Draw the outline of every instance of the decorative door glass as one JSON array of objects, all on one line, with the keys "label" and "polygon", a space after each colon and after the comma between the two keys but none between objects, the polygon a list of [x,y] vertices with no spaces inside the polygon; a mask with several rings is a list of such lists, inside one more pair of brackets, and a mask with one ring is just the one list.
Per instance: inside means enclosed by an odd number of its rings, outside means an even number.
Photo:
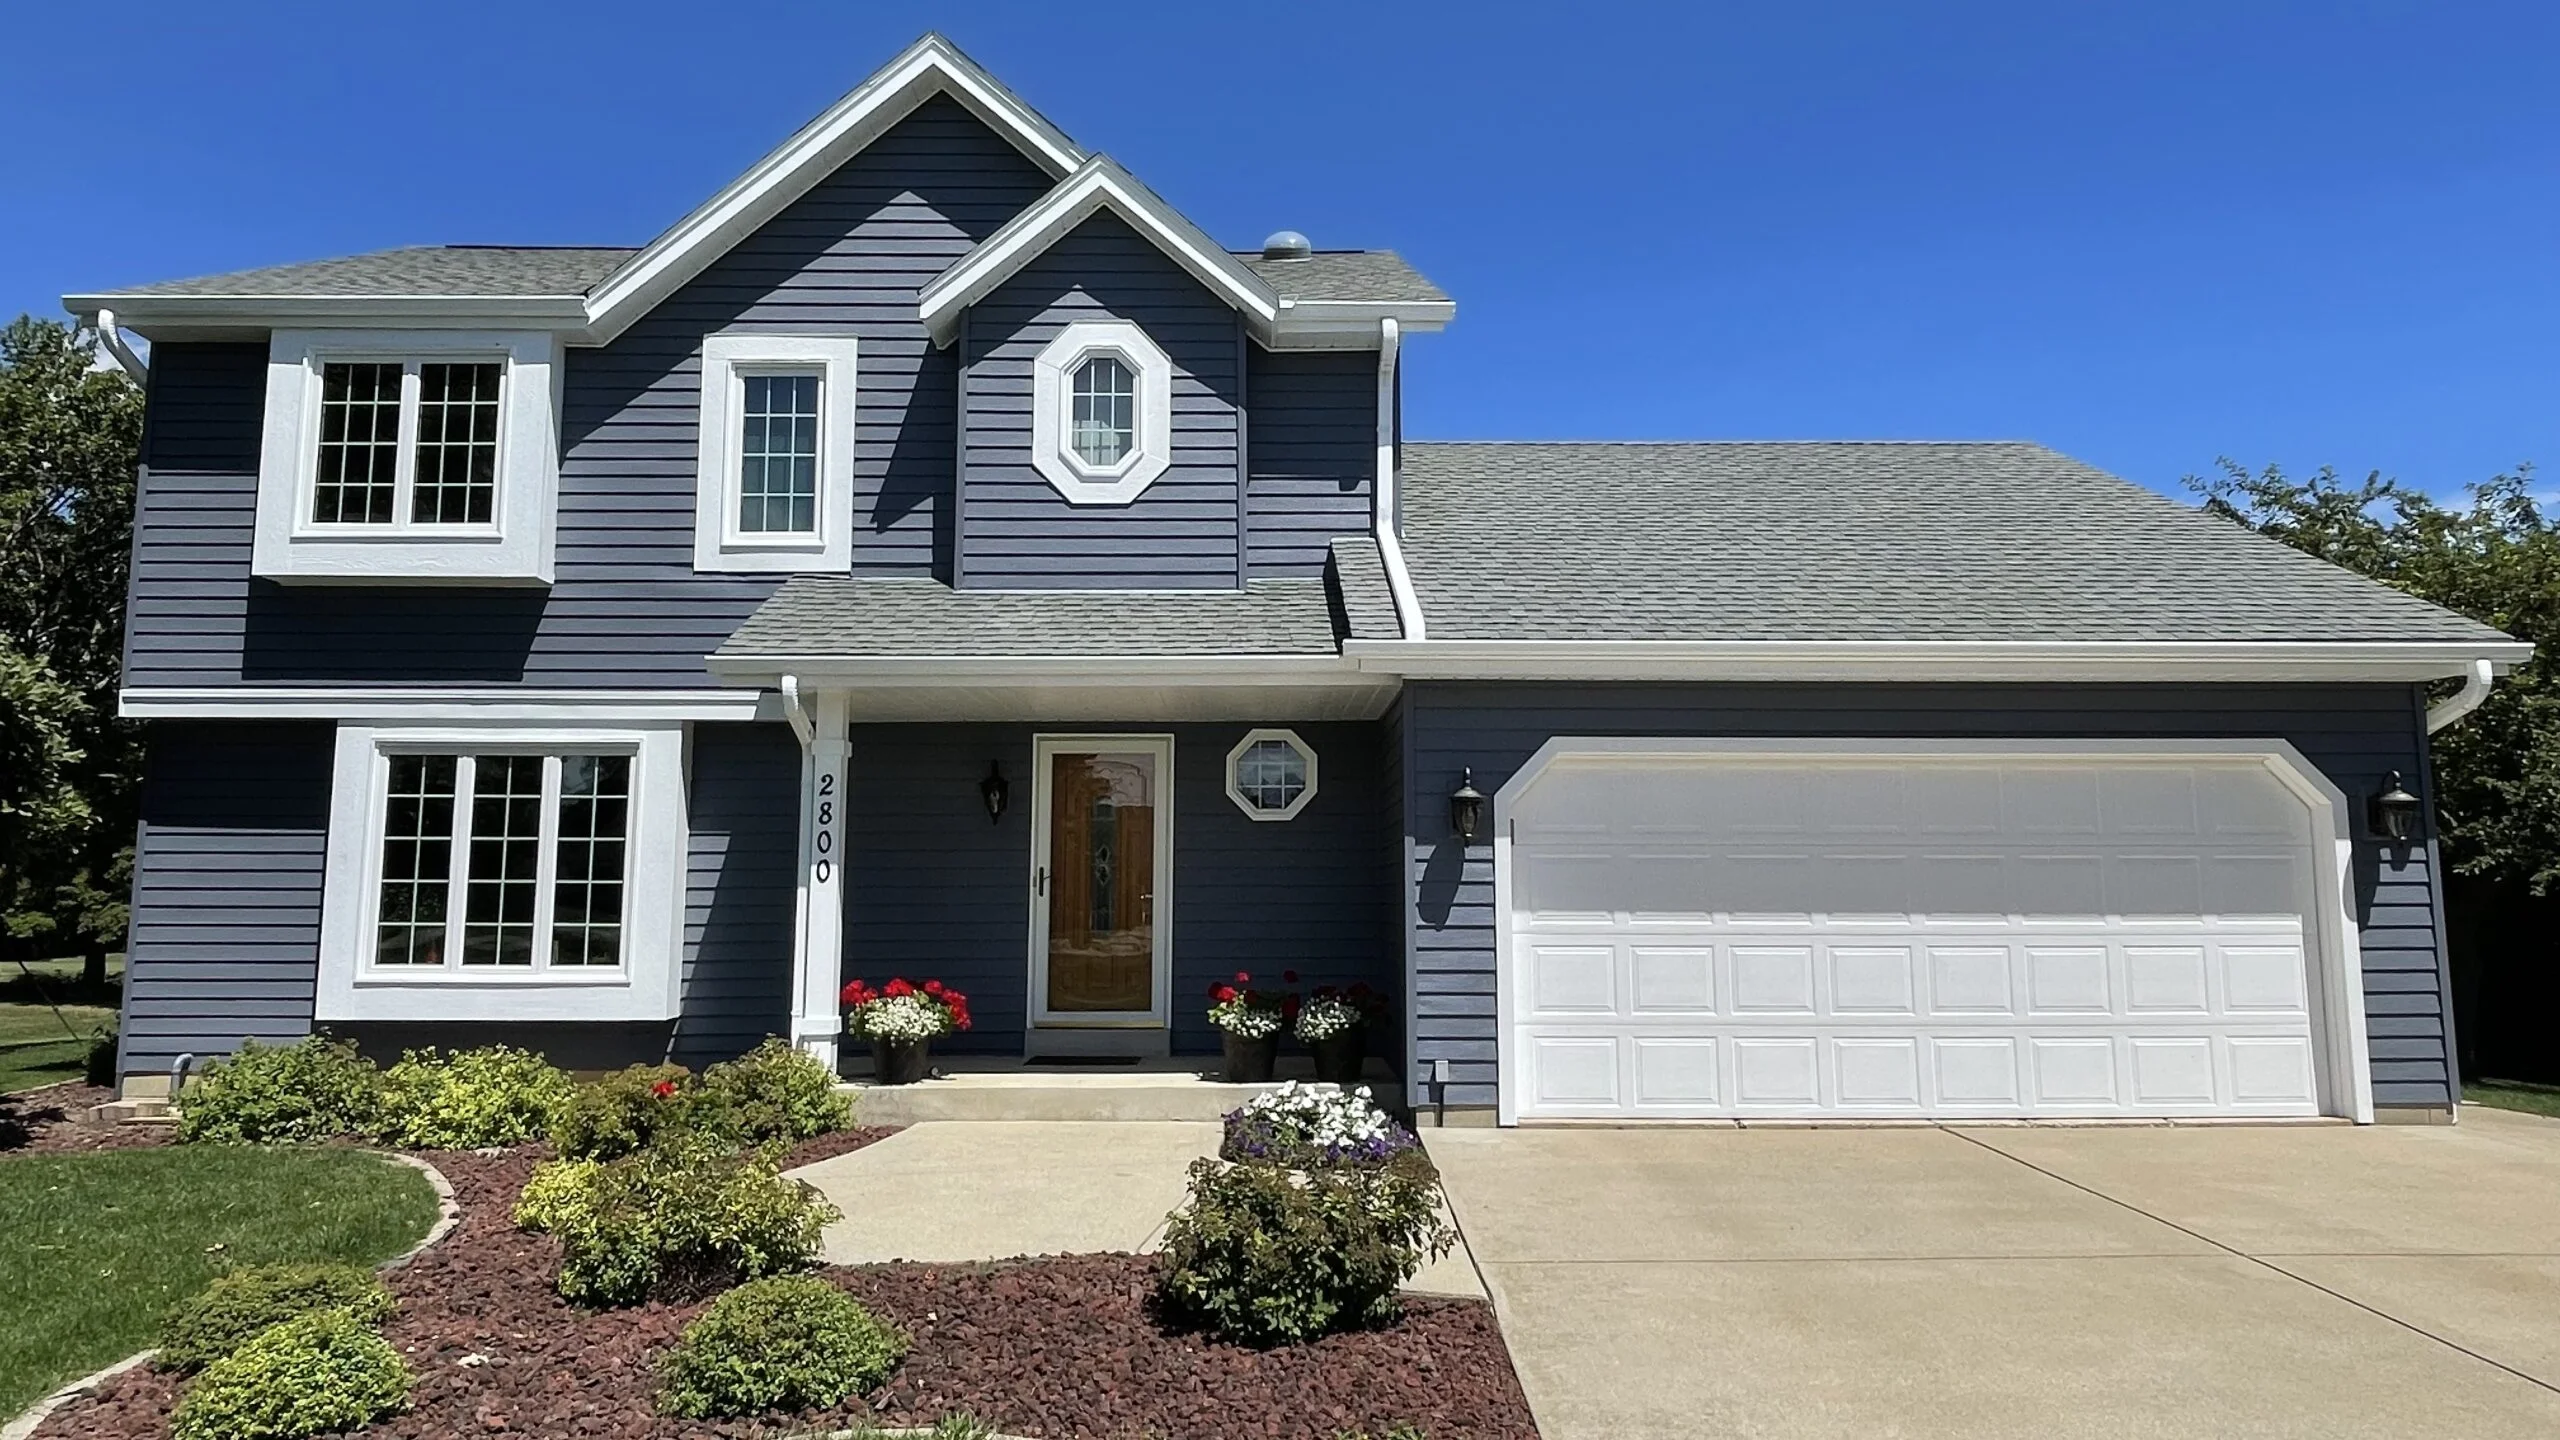
[{"label": "decorative door glass", "polygon": [[1156,896],[1155,849],[1158,760],[1152,753],[1054,753],[1050,793],[1050,867],[1044,879],[1048,909],[1047,1010],[1057,1013],[1149,1012],[1153,1006]]}]

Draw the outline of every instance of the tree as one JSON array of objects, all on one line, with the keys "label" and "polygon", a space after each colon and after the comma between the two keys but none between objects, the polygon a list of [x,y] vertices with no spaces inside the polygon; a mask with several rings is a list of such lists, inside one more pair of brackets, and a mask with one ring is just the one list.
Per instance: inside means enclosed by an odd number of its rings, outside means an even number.
[{"label": "tree", "polygon": [[141,392],[122,372],[97,368],[92,336],[67,325],[23,316],[0,332],[0,762],[9,766],[0,804],[0,929],[14,939],[83,953],[88,980],[103,982],[106,954],[122,944],[140,762],[139,732],[115,713],[142,412]]},{"label": "tree", "polygon": [[2256,475],[2225,459],[2216,478],[2187,477],[2209,510],[2290,545],[2486,623],[2537,646],[2535,657],[2501,680],[2473,716],[2434,737],[2440,839],[2448,864],[2457,873],[2549,895],[2560,889],[2560,677],[2553,651],[2560,643],[2560,534],[2531,493],[2531,466],[2468,487],[2465,505],[2449,506],[2377,473],[2352,486],[2326,468],[2306,480],[2294,480],[2272,465]]}]

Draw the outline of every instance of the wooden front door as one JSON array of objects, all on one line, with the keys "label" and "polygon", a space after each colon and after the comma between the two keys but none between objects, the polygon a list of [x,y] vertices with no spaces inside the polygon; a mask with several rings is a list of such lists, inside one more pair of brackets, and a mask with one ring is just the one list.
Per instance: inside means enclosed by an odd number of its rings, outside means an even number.
[{"label": "wooden front door", "polygon": [[1167,941],[1170,809],[1166,788],[1171,769],[1169,737],[1044,737],[1040,742],[1032,906],[1034,1022],[1040,1025],[1162,1027],[1165,1022]]}]

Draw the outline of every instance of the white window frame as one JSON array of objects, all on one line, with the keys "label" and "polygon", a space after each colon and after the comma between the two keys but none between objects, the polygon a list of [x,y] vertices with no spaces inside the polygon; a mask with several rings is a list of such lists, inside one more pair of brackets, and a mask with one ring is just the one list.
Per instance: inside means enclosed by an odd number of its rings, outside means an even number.
[{"label": "white window frame", "polygon": [[[552,579],[558,473],[559,336],[545,332],[312,330],[276,332],[271,336],[251,573],[280,581],[547,583]],[[408,508],[415,474],[420,364],[477,362],[501,365],[499,431],[490,522],[483,524],[414,522]],[[397,493],[391,522],[318,522],[312,517],[317,480],[324,367],[334,363],[383,363],[403,366]]]},{"label": "white window frame", "polygon": [[[701,367],[695,561],[697,572],[770,573],[850,573],[853,530],[858,341],[852,336],[723,334],[705,337]],[[746,377],[760,374],[816,374],[819,380],[819,438],[815,533],[747,532],[737,524],[742,494],[742,441]]]},{"label": "white window frame", "polygon": [[[684,788],[684,727],[676,722],[592,728],[498,726],[342,725],[337,732],[315,1018],[325,1021],[657,1021],[676,1017],[688,824]],[[620,965],[552,968],[545,952],[553,895],[549,880],[539,889],[533,966],[463,966],[453,946],[443,966],[378,966],[375,961],[389,767],[393,755],[422,754],[621,754],[632,756]],[[554,863],[558,811],[555,766],[545,766],[541,873],[548,876]],[[451,875],[459,902],[467,882],[467,860],[458,846]]]},{"label": "white window frame", "polygon": [[[1172,361],[1134,322],[1114,321],[1078,321],[1065,326],[1035,357],[1032,456],[1035,468],[1072,505],[1124,504],[1134,500],[1168,469],[1171,459]],[[1084,362],[1099,354],[1118,358],[1134,373],[1136,409],[1132,449],[1108,467],[1089,464],[1076,453],[1072,436],[1074,375]]]},{"label": "white window frame", "polygon": [[[1258,728],[1249,731],[1227,754],[1223,775],[1227,797],[1249,818],[1258,821],[1285,821],[1293,819],[1312,801],[1318,791],[1318,759],[1316,751],[1293,730],[1282,728]],[[1305,765],[1305,787],[1293,802],[1282,809],[1268,810],[1256,807],[1243,792],[1238,777],[1238,766],[1248,750],[1263,741],[1278,741],[1286,744],[1300,756]]]}]

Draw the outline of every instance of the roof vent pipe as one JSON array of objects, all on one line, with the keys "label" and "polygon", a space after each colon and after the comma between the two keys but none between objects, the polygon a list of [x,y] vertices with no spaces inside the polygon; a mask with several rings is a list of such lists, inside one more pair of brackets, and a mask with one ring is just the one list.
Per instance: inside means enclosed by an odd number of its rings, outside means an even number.
[{"label": "roof vent pipe", "polygon": [[1312,249],[1308,236],[1293,230],[1282,230],[1273,233],[1263,242],[1262,255],[1265,260],[1302,260],[1310,257]]}]

